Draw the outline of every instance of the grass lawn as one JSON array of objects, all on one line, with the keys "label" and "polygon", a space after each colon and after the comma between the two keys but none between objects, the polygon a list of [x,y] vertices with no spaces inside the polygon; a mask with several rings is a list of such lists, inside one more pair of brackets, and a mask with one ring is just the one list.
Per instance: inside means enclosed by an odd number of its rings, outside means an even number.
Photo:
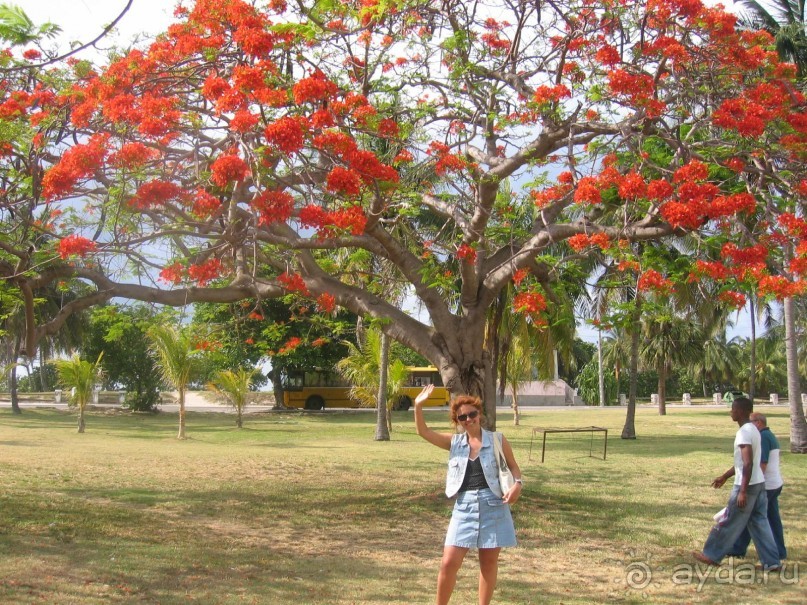
[{"label": "grass lawn", "polygon": [[[18,417],[0,409],[0,603],[173,603],[321,605],[431,603],[450,507],[443,493],[446,454],[416,437],[411,413],[396,412],[392,442],[375,442],[373,413],[257,414],[246,416],[243,430],[236,429],[233,415],[188,413],[188,441],[176,441],[176,416],[90,412],[85,435],[75,433],[76,416],[55,410],[27,409]],[[503,551],[495,603],[518,605],[553,603],[805,603],[807,599],[807,457],[789,454],[789,422],[786,408],[760,407],[782,444],[785,488],[780,499],[790,558],[783,574],[753,572],[754,548],[748,559],[725,563],[718,572],[695,566],[689,552],[702,546],[715,513],[724,506],[730,489],[711,490],[710,481],[729,467],[735,429],[725,409],[673,408],[663,417],[644,407],[637,412],[638,441],[620,441],[624,408],[526,411],[520,427],[513,427],[511,414],[499,412],[499,427],[512,442],[527,484],[522,499],[514,508],[519,547]],[[540,443],[528,462],[532,426],[604,426],[610,430],[607,461],[589,457],[589,436],[584,434],[549,435],[545,463],[540,464]],[[463,568],[452,603],[476,603],[476,557],[472,552]],[[450,430],[444,410],[426,413],[434,428]]]}]

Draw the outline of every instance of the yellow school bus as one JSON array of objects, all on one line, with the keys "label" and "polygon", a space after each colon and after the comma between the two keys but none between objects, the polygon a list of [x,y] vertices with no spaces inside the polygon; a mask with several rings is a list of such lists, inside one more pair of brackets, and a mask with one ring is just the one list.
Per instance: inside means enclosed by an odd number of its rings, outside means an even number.
[{"label": "yellow school bus", "polygon": [[[284,406],[309,410],[320,410],[326,408],[357,408],[359,403],[349,397],[350,385],[345,382],[337,372],[316,369],[288,371],[283,382],[284,394]],[[409,367],[407,382],[392,409],[408,410],[419,392],[428,384],[436,385],[429,398],[424,402],[424,406],[446,406],[450,398],[448,391],[443,385],[439,372],[433,367]]]}]

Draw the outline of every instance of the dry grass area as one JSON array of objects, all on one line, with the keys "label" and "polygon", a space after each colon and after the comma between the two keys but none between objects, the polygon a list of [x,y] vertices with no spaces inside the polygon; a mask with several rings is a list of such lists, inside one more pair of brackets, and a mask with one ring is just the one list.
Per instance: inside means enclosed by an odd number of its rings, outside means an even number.
[{"label": "dry grass area", "polygon": [[[410,413],[396,413],[392,442],[375,442],[373,413],[254,414],[247,417],[243,431],[235,428],[232,415],[188,414],[188,441],[177,441],[174,414],[151,416],[99,412],[89,415],[86,434],[76,434],[74,416],[53,410],[26,410],[21,417],[0,410],[0,550],[0,603],[160,603],[348,605],[431,603],[450,506],[442,494],[445,454],[416,437]],[[717,572],[696,567],[688,554],[703,545],[712,515],[723,506],[729,491],[709,489],[710,480],[730,466],[734,428],[725,410],[671,408],[665,418],[648,408],[638,411],[636,441],[619,440],[624,409],[587,409],[526,412],[519,427],[512,427],[509,414],[500,414],[500,427],[512,442],[528,483],[523,499],[514,509],[520,546],[503,552],[495,603],[518,605],[553,603],[804,603],[807,592],[807,489],[807,457],[783,454],[783,471],[787,482],[781,501],[790,555],[784,575],[753,572],[754,558],[727,563]],[[610,432],[607,461],[589,457],[589,436],[581,434],[549,436],[545,463],[528,459],[532,426],[605,426]],[[475,603],[475,557],[469,554],[453,603]],[[789,422],[785,408],[763,408],[786,450]],[[433,426],[449,430],[443,411],[432,411],[428,417]]]}]

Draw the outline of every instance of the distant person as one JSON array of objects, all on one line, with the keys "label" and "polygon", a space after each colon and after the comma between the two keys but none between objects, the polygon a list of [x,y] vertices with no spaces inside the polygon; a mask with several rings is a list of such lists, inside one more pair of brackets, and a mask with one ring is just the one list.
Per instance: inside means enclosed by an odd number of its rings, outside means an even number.
[{"label": "distant person", "polygon": [[498,560],[501,548],[516,545],[515,530],[509,506],[519,499],[522,488],[521,474],[508,441],[502,435],[502,448],[507,463],[517,482],[505,495],[501,492],[494,443],[495,433],[482,429],[482,405],[478,398],[465,395],[455,397],[450,404],[450,418],[455,427],[462,426],[463,432],[452,434],[435,432],[427,426],[423,416],[422,405],[433,390],[434,385],[427,385],[416,398],[414,411],[417,433],[427,441],[450,452],[446,483],[447,497],[457,497],[448,529],[439,573],[436,600],[437,605],[448,605],[454,588],[458,572],[469,549],[477,547],[480,567],[478,604],[489,605],[497,582]]},{"label": "distant person", "polygon": [[719,565],[721,560],[730,552],[743,530],[747,528],[754,543],[763,568],[767,570],[777,570],[782,568],[776,545],[767,517],[767,499],[764,476],[761,467],[761,433],[749,419],[754,407],[751,400],[745,397],[734,399],[731,409],[731,417],[740,427],[736,434],[734,444],[734,466],[712,482],[712,487],[720,488],[728,478],[735,476],[734,485],[725,512],[710,531],[702,552],[694,551],[693,555],[697,560],[708,565]]},{"label": "distant person", "polygon": [[[767,419],[763,414],[755,412],[750,415],[750,421],[759,429],[761,436],[761,458],[760,465],[764,475],[767,500],[767,518],[778,549],[779,559],[787,559],[787,551],[784,541],[783,526],[780,515],[778,499],[783,487],[783,481],[780,471],[780,446],[776,437],[767,425]],[[741,534],[728,556],[737,556],[744,557],[751,540],[750,532],[746,528]]]}]

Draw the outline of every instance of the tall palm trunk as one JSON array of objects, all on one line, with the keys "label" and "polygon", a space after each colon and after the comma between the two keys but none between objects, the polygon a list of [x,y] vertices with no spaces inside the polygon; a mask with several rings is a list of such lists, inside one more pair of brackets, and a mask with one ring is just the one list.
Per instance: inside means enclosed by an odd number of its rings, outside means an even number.
[{"label": "tall palm trunk", "polygon": [[186,433],[185,428],[186,424],[185,413],[185,390],[184,386],[178,389],[179,419],[179,428],[177,438],[184,440],[186,437]]},{"label": "tall palm trunk", "polygon": [[807,453],[807,423],[801,401],[800,379],[798,369],[798,353],[795,322],[795,306],[792,298],[787,298],[783,300],[785,331],[785,342],[787,366],[788,397],[789,401],[791,424],[790,439],[792,453]]},{"label": "tall palm trunk", "polygon": [[599,398],[599,406],[603,408],[606,404],[605,382],[604,373],[602,339],[602,331],[598,328],[597,350],[598,362],[598,376]]},{"label": "tall palm trunk", "polygon": [[14,341],[14,342],[10,357],[11,369],[10,371],[9,382],[11,405],[13,414],[21,414],[21,409],[19,405],[18,385],[17,374],[17,367],[16,363],[20,353],[22,338],[22,336],[18,334]]},{"label": "tall palm trunk", "polygon": [[379,365],[379,386],[377,400],[377,417],[375,437],[375,441],[390,441],[391,423],[391,416],[388,409],[387,400],[390,343],[390,339],[388,335],[382,331],[381,336],[381,341]]},{"label": "tall palm trunk", "polygon": [[658,409],[659,415],[666,415],[666,391],[667,369],[666,364],[661,364],[657,367],[658,379],[657,389],[658,393]]},{"label": "tall palm trunk", "polygon": [[637,290],[637,294],[634,303],[635,307],[632,313],[632,318],[630,323],[631,345],[630,349],[629,392],[626,419],[621,436],[622,439],[636,439],[635,422],[636,401],[638,381],[638,368],[640,337],[641,299]]}]

